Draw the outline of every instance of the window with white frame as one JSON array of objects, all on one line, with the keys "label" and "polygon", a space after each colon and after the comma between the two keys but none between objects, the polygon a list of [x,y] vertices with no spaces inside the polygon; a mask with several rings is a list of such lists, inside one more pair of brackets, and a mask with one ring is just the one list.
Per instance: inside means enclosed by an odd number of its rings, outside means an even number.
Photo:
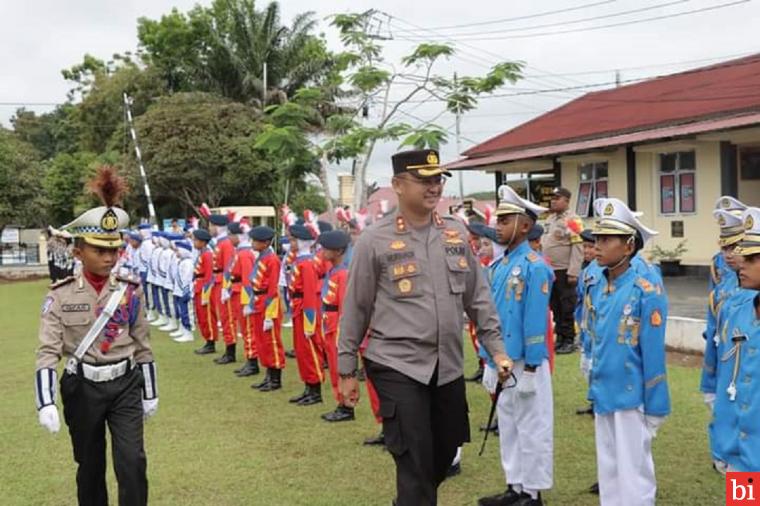
[{"label": "window with white frame", "polygon": [[663,153],[659,154],[659,179],[660,213],[664,215],[681,214],[687,214],[696,212],[696,160],[694,151],[679,151],[681,152]]},{"label": "window with white frame", "polygon": [[578,197],[576,207],[576,214],[581,217],[589,217],[592,213],[592,204],[595,199],[600,198],[606,198],[608,195],[608,163],[606,162],[593,162],[580,164],[578,168],[579,172],[579,180]]}]

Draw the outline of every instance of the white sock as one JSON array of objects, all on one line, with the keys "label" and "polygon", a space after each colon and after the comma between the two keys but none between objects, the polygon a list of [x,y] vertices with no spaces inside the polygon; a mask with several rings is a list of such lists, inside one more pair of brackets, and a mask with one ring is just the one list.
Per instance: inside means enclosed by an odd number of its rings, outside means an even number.
[{"label": "white sock", "polygon": [[536,490],[529,489],[523,488],[523,492],[529,495],[530,495],[531,498],[535,500],[538,499],[539,492]]},{"label": "white sock", "polygon": [[453,466],[458,464],[461,462],[462,454],[462,447],[457,447],[457,452],[453,460],[451,465]]},{"label": "white sock", "polygon": [[522,493],[523,489],[522,485],[520,484],[513,484],[511,485],[513,489],[513,490],[519,494]]}]

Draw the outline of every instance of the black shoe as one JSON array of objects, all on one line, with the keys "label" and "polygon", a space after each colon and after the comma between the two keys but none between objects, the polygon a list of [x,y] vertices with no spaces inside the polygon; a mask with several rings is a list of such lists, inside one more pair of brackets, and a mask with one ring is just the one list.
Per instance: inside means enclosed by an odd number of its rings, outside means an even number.
[{"label": "black shoe", "polygon": [[592,417],[594,413],[593,409],[593,405],[589,405],[589,406],[584,408],[580,408],[576,410],[576,415],[592,415]]},{"label": "black shoe", "polygon": [[588,492],[589,493],[595,495],[599,495],[599,485],[597,481],[596,483],[595,483],[589,487]]},{"label": "black shoe", "polygon": [[285,356],[289,358],[295,358],[296,356],[295,351],[293,350],[288,350],[285,352]]},{"label": "black shoe", "polygon": [[216,352],[215,346],[215,342],[211,341],[206,341],[206,342],[203,347],[200,348],[194,351],[195,354],[200,355],[212,354]]},{"label": "black shoe", "polygon": [[225,352],[221,357],[214,359],[214,363],[221,365],[232,363],[236,362],[235,352],[236,344],[227,345]]},{"label": "black shoe", "polygon": [[296,403],[299,406],[308,406],[317,404],[322,403],[321,388],[321,384],[314,385],[307,385],[308,394]]},{"label": "black shoe", "polygon": [[308,385],[306,385],[304,390],[300,395],[293,397],[289,399],[289,403],[297,404],[298,403],[303,399],[309,395],[310,391]]},{"label": "black shoe", "polygon": [[236,375],[239,377],[244,377],[256,375],[260,373],[260,371],[257,359],[249,359],[243,367],[237,370]]},{"label": "black shoe", "polygon": [[256,389],[260,389],[266,385],[271,381],[271,369],[267,369],[265,376],[262,382],[258,383],[251,384],[251,388]]},{"label": "black shoe", "polygon": [[334,422],[351,421],[355,419],[354,409],[346,406],[339,405],[334,411],[321,415],[322,419],[328,422]]},{"label": "black shoe", "polygon": [[481,498],[478,501],[478,506],[506,506],[515,505],[521,498],[521,494],[518,494],[510,485],[504,493]]},{"label": "black shoe", "polygon": [[480,431],[483,432],[488,431],[496,433],[498,433],[498,423],[495,419],[489,428],[485,425],[481,425],[480,427]]},{"label": "black shoe", "polygon": [[366,439],[363,443],[363,445],[370,446],[384,446],[385,442],[384,433],[380,432],[378,436],[371,438]]},{"label": "black shoe", "polygon": [[452,464],[448,469],[446,473],[446,478],[451,478],[461,474],[461,463],[455,463],[457,464]]},{"label": "black shoe", "polygon": [[528,494],[523,492],[520,496],[520,498],[516,503],[515,501],[515,506],[543,506],[542,498],[539,492],[538,499],[534,499]]},{"label": "black shoe", "polygon": [[466,379],[466,381],[471,382],[479,382],[482,380],[484,369],[482,364],[481,364],[475,373],[470,377]]},{"label": "black shoe", "polygon": [[561,345],[555,350],[555,353],[560,355],[567,354],[571,354],[575,352],[575,346],[573,342],[567,341],[569,342],[565,342]]},{"label": "black shoe", "polygon": [[257,389],[261,392],[269,392],[281,389],[282,388],[281,381],[281,369],[268,369],[268,381],[266,381]]}]

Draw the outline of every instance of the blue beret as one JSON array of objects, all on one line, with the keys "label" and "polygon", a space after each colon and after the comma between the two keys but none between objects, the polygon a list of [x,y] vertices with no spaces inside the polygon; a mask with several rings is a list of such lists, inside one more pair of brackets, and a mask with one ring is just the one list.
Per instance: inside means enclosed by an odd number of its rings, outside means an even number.
[{"label": "blue beret", "polygon": [[176,243],[176,247],[179,248],[186,249],[184,250],[191,251],[192,249],[192,245],[187,241],[182,240],[184,241],[179,241]]},{"label": "blue beret", "polygon": [[152,227],[153,226],[149,223],[140,223],[142,224],[138,225],[138,229],[141,230],[151,229]]},{"label": "blue beret", "polygon": [[484,229],[486,228],[485,224],[478,222],[474,222],[467,225],[468,231],[473,235],[479,237],[484,237]]},{"label": "blue beret", "polygon": [[208,242],[211,240],[211,236],[209,232],[207,230],[203,229],[196,229],[193,233],[194,238],[201,241]]},{"label": "blue beret", "polygon": [[165,237],[166,233],[162,231],[158,230],[152,232],[153,237],[157,237],[160,238]]},{"label": "blue beret", "polygon": [[332,231],[334,227],[330,223],[322,221],[318,221],[317,223],[320,233],[324,233],[330,231]]},{"label": "blue beret", "polygon": [[188,232],[192,230],[192,225],[190,223],[186,223],[183,229],[186,232]]},{"label": "blue beret", "polygon": [[164,237],[168,240],[174,242],[183,240],[185,236],[183,234],[177,233],[164,233]]},{"label": "blue beret", "polygon": [[280,244],[289,244],[290,242],[289,237],[287,236],[281,236],[280,239]]},{"label": "blue beret", "polygon": [[249,232],[249,236],[254,240],[259,241],[270,241],[275,237],[275,232],[272,228],[265,226],[256,226]]},{"label": "blue beret", "polygon": [[138,232],[131,231],[128,235],[131,240],[137,241],[141,242],[143,239],[142,235]]},{"label": "blue beret", "polygon": [[210,216],[209,221],[212,224],[219,226],[227,226],[229,222],[229,218],[225,215],[215,214]]},{"label": "blue beret", "polygon": [[496,229],[492,227],[484,226],[483,231],[483,237],[488,239],[494,242],[498,243],[498,237],[496,231]]},{"label": "blue beret", "polygon": [[595,242],[595,238],[591,229],[586,229],[581,232],[580,236],[584,242],[596,243]]},{"label": "blue beret", "polygon": [[304,240],[314,240],[314,238],[309,230],[306,226],[297,224],[291,226],[289,230],[292,236],[297,239]]},{"label": "blue beret", "polygon": [[228,224],[228,229],[231,234],[239,234],[243,233],[239,222],[232,222]]},{"label": "blue beret", "polygon": [[322,233],[318,238],[318,242],[323,248],[333,250],[339,250],[347,248],[347,247],[350,242],[350,236],[344,232],[339,230],[333,230]]},{"label": "blue beret", "polygon": [[528,241],[534,241],[540,239],[544,232],[544,230],[542,226],[535,224],[533,226],[528,233],[527,237]]},{"label": "blue beret", "polygon": [[295,223],[297,225],[304,225],[305,223],[304,219],[302,218],[298,218]]}]

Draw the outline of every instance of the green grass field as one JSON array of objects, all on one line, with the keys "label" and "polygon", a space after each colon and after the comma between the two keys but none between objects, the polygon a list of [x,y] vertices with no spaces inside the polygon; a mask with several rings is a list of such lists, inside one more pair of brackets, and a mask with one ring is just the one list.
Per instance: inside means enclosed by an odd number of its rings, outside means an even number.
[{"label": "green grass field", "polygon": [[[355,422],[332,425],[321,421],[318,415],[334,407],[331,400],[320,406],[304,408],[289,405],[287,399],[301,390],[294,361],[290,361],[284,375],[285,389],[269,395],[249,389],[252,380],[234,378],[231,366],[216,366],[209,357],[198,357],[191,352],[199,344],[178,345],[161,332],[154,332],[152,339],[160,374],[160,406],[157,416],[146,425],[146,440],[151,505],[389,505],[394,493],[394,472],[391,455],[379,449],[361,447],[362,440],[379,432],[363,395]],[[34,352],[37,339],[37,320],[46,284],[38,282],[0,285],[0,334],[2,341],[2,414],[0,428],[0,505],[75,505],[75,467],[67,431],[52,436],[37,424],[33,391]],[[699,370],[675,365],[669,369],[674,412],[661,431],[654,445],[660,504],[694,506],[723,504],[723,479],[711,470],[705,431],[708,415],[698,392]],[[560,357],[554,379],[555,411],[555,488],[545,496],[546,504],[579,506],[597,504],[596,497],[583,492],[595,479],[593,424],[589,416],[575,416],[575,409],[584,403],[584,383],[577,369],[578,356]],[[483,433],[473,432],[473,442],[464,448],[463,474],[441,485],[440,505],[475,504],[477,497],[504,489],[496,438],[490,439],[484,457],[476,456]],[[468,385],[472,428],[486,422],[489,401],[480,386]],[[109,489],[112,504],[116,504],[116,485],[109,465]],[[468,343],[467,373],[476,365]]]}]

